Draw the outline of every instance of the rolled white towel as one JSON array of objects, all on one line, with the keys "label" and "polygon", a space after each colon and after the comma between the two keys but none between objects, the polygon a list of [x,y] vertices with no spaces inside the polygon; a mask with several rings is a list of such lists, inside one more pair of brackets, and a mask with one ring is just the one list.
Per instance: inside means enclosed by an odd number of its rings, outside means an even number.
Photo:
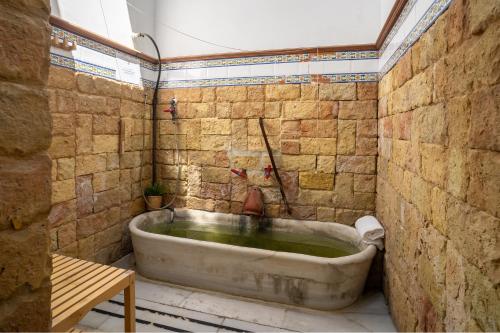
[{"label": "rolled white towel", "polygon": [[379,250],[383,250],[383,243],[382,238],[384,237],[385,233],[383,226],[381,225],[375,217],[371,216],[364,216],[360,218],[355,222],[355,228],[362,238],[363,242],[370,244],[376,245]]},{"label": "rolled white towel", "polygon": [[355,222],[355,227],[356,229],[363,239],[368,240],[375,240],[384,237],[385,232],[383,227],[378,221],[375,217],[367,215],[360,218]]}]

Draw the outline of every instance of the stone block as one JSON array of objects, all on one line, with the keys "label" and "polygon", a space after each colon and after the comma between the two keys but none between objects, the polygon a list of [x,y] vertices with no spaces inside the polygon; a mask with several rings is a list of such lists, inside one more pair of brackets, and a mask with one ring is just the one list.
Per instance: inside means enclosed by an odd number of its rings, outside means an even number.
[{"label": "stone block", "polygon": [[229,118],[231,117],[231,103],[216,103],[215,107],[216,113],[216,117],[220,119]]},{"label": "stone block", "polygon": [[67,223],[57,229],[57,233],[58,243],[59,248],[64,248],[70,245],[75,242],[76,242],[76,221],[71,221],[73,222]]},{"label": "stone block", "polygon": [[54,159],[66,157],[75,157],[75,136],[53,136],[51,144],[48,151],[49,155]]},{"label": "stone block", "polygon": [[364,120],[357,120],[356,135],[359,137],[377,138],[378,130],[378,123],[377,119],[368,119]]},{"label": "stone block", "polygon": [[317,165],[316,169],[321,172],[328,173],[334,173],[335,171],[336,156],[318,156],[317,159]]},{"label": "stone block", "polygon": [[216,88],[216,92],[217,102],[242,102],[247,100],[247,88],[244,86],[226,86],[224,87],[218,87]]},{"label": "stone block", "polygon": [[500,209],[498,192],[500,194],[500,152],[473,150],[469,150],[468,160],[469,162],[469,176],[470,174],[469,186],[467,194],[467,201],[472,205],[488,212],[494,216],[500,216]]},{"label": "stone block", "polygon": [[187,197],[186,206],[188,208],[192,209],[196,209],[208,211],[214,211],[215,204],[214,200],[210,199],[202,199],[195,197]]},{"label": "stone block", "polygon": [[443,187],[446,182],[447,172],[446,165],[447,167],[447,160],[446,162],[447,153],[444,146],[431,144],[421,144],[421,172],[424,179],[428,181]]},{"label": "stone block", "polygon": [[[22,160],[18,160],[7,157],[0,157],[0,191],[0,230],[11,229],[14,221],[20,222],[21,227],[33,222],[37,216],[42,216],[50,211],[50,200],[51,186],[49,177],[51,168],[51,162],[47,155],[36,155]],[[25,191],[19,189],[30,189]]]},{"label": "stone block", "polygon": [[[278,119],[264,119],[264,128],[268,136],[280,135],[281,129],[281,121]],[[259,136],[263,135],[262,134],[259,123],[259,119],[249,119],[248,122],[248,135]]]},{"label": "stone block", "polygon": [[247,97],[248,101],[264,101],[265,99],[265,86],[263,85],[257,85],[255,86],[248,86],[247,89]]},{"label": "stone block", "polygon": [[354,177],[353,188],[355,192],[363,192],[374,193],[376,188],[376,176],[374,175],[368,175],[354,174]]},{"label": "stone block", "polygon": [[320,101],[319,104],[320,104],[319,115],[319,119],[334,119],[338,117],[339,107],[339,102],[333,101]]},{"label": "stone block", "polygon": [[353,203],[352,208],[360,210],[368,210],[372,211],[375,210],[375,193],[361,192],[354,192],[354,199]]},{"label": "stone block", "polygon": [[[79,113],[96,114],[105,114],[109,112],[106,105],[106,98],[102,96],[98,96],[88,95],[79,94],[77,101],[77,110]],[[141,105],[140,102],[136,104]]]},{"label": "stone block", "polygon": [[409,80],[411,79],[413,74],[412,69],[412,56],[411,49],[402,56],[394,67],[393,72],[392,78],[393,80],[392,85],[395,90],[400,87]]},{"label": "stone block", "polygon": [[423,216],[428,220],[432,220],[431,211],[431,195],[432,187],[430,184],[418,177],[413,177],[412,180],[411,193],[412,201],[418,209]]},{"label": "stone block", "polygon": [[92,184],[94,192],[99,192],[107,190],[114,188],[118,186],[120,182],[120,170],[114,170],[112,171],[108,171],[96,173],[93,176],[93,180]]},{"label": "stone block", "polygon": [[317,100],[318,98],[318,84],[310,83],[312,84],[302,84],[301,87],[301,100]]},{"label": "stone block", "polygon": [[189,114],[195,115],[194,116],[194,117],[199,118],[211,118],[216,116],[216,107],[214,103],[190,103],[189,106]]},{"label": "stone block", "polygon": [[447,191],[457,198],[465,199],[467,191],[469,178],[469,171],[467,157],[467,150],[463,149],[449,148],[447,160],[448,164],[446,168],[447,172]]},{"label": "stone block", "polygon": [[[120,119],[117,117],[111,117],[103,115],[94,115],[92,124],[93,134],[101,135],[104,134],[115,134],[115,135],[119,134],[120,126]],[[142,120],[138,120],[140,124],[142,124]],[[142,133],[133,133],[136,134],[143,134]]]},{"label": "stone block", "polygon": [[246,150],[248,142],[247,139],[248,138],[247,133],[248,129],[247,128],[247,120],[243,119],[236,119],[231,121],[231,148],[236,149]]},{"label": "stone block", "polygon": [[55,161],[54,159],[53,164],[57,164],[57,180],[64,180],[72,178],[76,177],[75,176],[75,158],[62,158]]},{"label": "stone block", "polygon": [[365,101],[343,101],[339,102],[339,110],[338,119],[348,119],[352,120],[361,119],[377,119],[377,101],[373,100],[367,100]]},{"label": "stone block", "polygon": [[233,156],[231,160],[231,163],[232,167],[236,168],[251,169],[258,169],[260,165],[260,157],[258,156]]},{"label": "stone block", "polygon": [[52,205],[48,218],[50,229],[55,228],[63,224],[76,220],[76,200],[72,200],[68,201],[62,202],[58,204]]},{"label": "stone block", "polygon": [[120,205],[120,188],[115,188],[113,189],[96,193],[94,193],[94,212],[99,212],[112,207]]},{"label": "stone block", "polygon": [[320,84],[319,89],[319,94],[320,100],[332,101],[343,100],[356,100],[356,83],[332,83],[330,84]]},{"label": "stone block", "polygon": [[377,155],[378,151],[378,143],[376,138],[357,138],[356,143],[356,149],[355,154],[358,155],[370,155],[374,156]]},{"label": "stone block", "polygon": [[347,156],[337,155],[336,168],[337,173],[344,172],[348,172],[362,174],[374,174],[376,169],[376,156]]},{"label": "stone block", "polygon": [[281,140],[281,153],[284,154],[292,154],[296,155],[300,154],[300,144],[299,140]]},{"label": "stone block", "polygon": [[471,96],[471,114],[473,115],[470,119],[470,124],[469,147],[474,148],[500,151],[500,130],[498,125],[500,122],[500,108],[499,104],[500,96],[500,85],[496,85],[496,86],[475,91]]},{"label": "stone block", "polygon": [[282,155],[281,162],[281,168],[285,171],[303,171],[314,170],[316,166],[316,156],[312,155]]},{"label": "stone block", "polygon": [[354,202],[353,179],[353,174],[347,173],[337,173],[335,177],[335,185],[333,197],[333,202],[335,207],[352,208]]},{"label": "stone block", "polygon": [[226,168],[206,167],[202,167],[202,181],[204,182],[215,183],[226,183],[230,182],[230,172],[231,171]]},{"label": "stone block", "polygon": [[52,135],[57,136],[73,136],[75,133],[75,128],[74,115],[70,114],[61,114],[55,113],[57,114],[52,114]]},{"label": "stone block", "polygon": [[231,120],[229,119],[204,119],[201,123],[201,134],[205,135],[208,134],[215,134],[226,135],[231,134]]},{"label": "stone block", "polygon": [[231,116],[232,119],[239,118],[254,118],[263,117],[265,113],[265,107],[264,109],[265,104],[262,102],[237,102],[232,105]]},{"label": "stone block", "polygon": [[93,209],[93,199],[92,176],[90,175],[86,176],[82,176],[76,177],[75,187],[76,199],[76,205],[77,217],[81,217],[92,213]]},{"label": "stone block", "polygon": [[362,210],[345,209],[341,208],[337,208],[335,212],[336,212],[335,218],[335,222],[351,226],[353,226],[357,219],[363,216],[367,215],[371,215],[371,212]]},{"label": "stone block", "polygon": [[75,179],[66,179],[68,180],[57,181],[52,183],[52,204],[55,204],[70,200],[75,198]]},{"label": "stone block", "polygon": [[[0,84],[0,107],[2,111],[0,114],[0,133],[2,133],[2,139],[0,142],[0,153],[5,154],[26,155],[46,150],[49,146],[51,141],[51,118],[48,106],[47,96],[42,90],[4,82]],[[56,146],[62,139],[56,139]]]},{"label": "stone block", "polygon": [[104,171],[106,170],[106,154],[99,154],[97,155],[82,155],[76,156],[76,174],[77,176],[94,173]]},{"label": "stone block", "polygon": [[117,135],[93,135],[93,153],[97,154],[101,153],[112,152],[118,152],[119,147],[118,146],[119,144]]},{"label": "stone block", "polygon": [[265,110],[264,112],[265,114],[265,118],[268,119],[275,118],[279,118],[281,114],[281,103],[279,102],[266,102],[264,106]]},{"label": "stone block", "polygon": [[335,208],[325,207],[317,207],[317,211],[316,216],[317,214],[317,220],[320,221],[331,222],[335,222],[335,212],[336,212]]},{"label": "stone block", "polygon": [[226,135],[202,135],[201,138],[201,150],[218,151],[224,150],[228,150],[230,148],[231,144],[231,137]]},{"label": "stone block", "polygon": [[446,112],[442,103],[425,108],[419,109],[418,112],[414,112],[412,122],[414,122],[413,128],[414,127],[418,128],[419,136],[421,142],[440,144],[445,144],[447,137],[447,131]]},{"label": "stone block", "polygon": [[76,149],[76,154],[89,153],[92,151],[92,116],[84,114],[77,114],[76,117],[75,139]]},{"label": "stone block", "polygon": [[334,180],[334,175],[330,173],[326,173],[310,171],[304,172],[299,172],[299,181],[300,187],[305,189],[328,190],[333,190]]},{"label": "stone block", "polygon": [[99,232],[94,235],[94,247],[96,252],[112,244],[120,241],[122,237],[122,226],[119,224],[116,225]]},{"label": "stone block", "polygon": [[298,119],[296,120],[305,119],[317,119],[319,111],[317,102],[303,102],[291,101],[289,102],[283,102],[283,118],[288,119]]},{"label": "stone block", "polygon": [[266,94],[266,100],[271,101],[296,100],[300,99],[301,93],[301,86],[296,84],[282,84],[280,85],[266,85],[265,96]]},{"label": "stone block", "polygon": [[337,153],[343,155],[354,155],[356,151],[356,120],[338,120],[338,125],[337,148]]},{"label": "stone block", "polygon": [[357,85],[357,96],[358,100],[377,100],[378,98],[378,86],[377,82],[358,82]]},{"label": "stone block", "polygon": [[313,206],[319,206],[317,205],[326,206],[332,206],[332,192],[329,190],[318,190],[300,189],[298,197],[297,202],[304,205]]},{"label": "stone block", "polygon": [[55,66],[49,66],[49,74],[47,83],[49,87],[56,88],[71,90],[75,90],[76,86],[75,73],[73,70],[66,68]]}]

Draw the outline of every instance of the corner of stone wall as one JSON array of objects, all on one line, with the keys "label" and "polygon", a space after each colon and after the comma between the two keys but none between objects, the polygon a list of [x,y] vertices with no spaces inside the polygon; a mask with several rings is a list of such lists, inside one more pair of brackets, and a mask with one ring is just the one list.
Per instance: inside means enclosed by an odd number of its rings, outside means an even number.
[{"label": "corner of stone wall", "polygon": [[498,1],[454,0],[449,8],[407,52],[379,83],[379,126],[377,194],[377,215],[386,228],[385,289],[393,318],[399,330],[496,331],[500,330],[500,277],[498,269],[498,250],[500,242],[500,144],[498,98],[500,90],[500,10]]},{"label": "corner of stone wall", "polygon": [[0,60],[0,250],[0,331],[49,331],[51,322],[50,301],[51,286],[50,282],[51,264],[47,217],[50,207],[50,173],[51,163],[47,153],[51,140],[51,120],[46,89],[49,59],[49,20],[50,5],[48,0],[19,1],[9,0],[0,2],[0,43],[2,47],[2,56]]},{"label": "corner of stone wall", "polygon": [[[131,251],[131,245],[128,224],[132,217],[144,211],[140,178],[141,153],[144,145],[142,181],[144,186],[151,178],[150,106],[151,92],[144,105],[145,90],[141,87],[83,73],[76,73],[72,70],[51,65],[49,79],[50,110],[53,118],[52,141],[49,151],[52,162],[52,208],[49,216],[52,251],[71,256],[103,263],[111,263]],[[123,151],[119,152],[122,144]]]}]

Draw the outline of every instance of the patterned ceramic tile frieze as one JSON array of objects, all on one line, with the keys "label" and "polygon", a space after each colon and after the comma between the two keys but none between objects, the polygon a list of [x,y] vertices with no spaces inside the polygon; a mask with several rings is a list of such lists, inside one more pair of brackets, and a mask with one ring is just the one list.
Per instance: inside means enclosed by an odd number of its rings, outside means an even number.
[{"label": "patterned ceramic tile frieze", "polygon": [[[267,84],[291,84],[317,82],[359,82],[375,81],[391,69],[412,44],[418,39],[449,5],[452,0],[409,0],[384,42],[379,51],[342,51],[318,54],[314,53],[262,56],[253,56],[192,61],[184,61],[165,63],[161,65],[160,88],[223,86]],[[78,71],[148,87],[155,86],[158,65],[128,54],[114,48],[54,26],[51,35],[76,43],[77,49],[72,52],[51,48],[51,64]]]},{"label": "patterned ceramic tile frieze", "polygon": [[399,41],[390,41],[386,47],[385,51],[380,54],[379,64],[380,62],[379,78],[383,77],[397,62],[406,52],[420,37],[435,21],[449,6],[452,0],[436,0],[432,1],[420,0],[417,4],[412,7],[410,15],[406,17],[407,22],[406,26],[409,27],[411,22],[411,14],[413,14],[413,20],[416,22],[407,32],[399,30],[394,34],[404,34],[405,37]]}]

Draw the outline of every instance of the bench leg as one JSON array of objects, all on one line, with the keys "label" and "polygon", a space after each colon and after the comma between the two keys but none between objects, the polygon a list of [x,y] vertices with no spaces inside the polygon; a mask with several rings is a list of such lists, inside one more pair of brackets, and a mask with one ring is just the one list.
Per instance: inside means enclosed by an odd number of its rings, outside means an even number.
[{"label": "bench leg", "polygon": [[135,325],[136,321],[135,320],[135,277],[132,275],[130,278],[129,286],[124,290],[125,302],[125,332],[136,332]]}]

